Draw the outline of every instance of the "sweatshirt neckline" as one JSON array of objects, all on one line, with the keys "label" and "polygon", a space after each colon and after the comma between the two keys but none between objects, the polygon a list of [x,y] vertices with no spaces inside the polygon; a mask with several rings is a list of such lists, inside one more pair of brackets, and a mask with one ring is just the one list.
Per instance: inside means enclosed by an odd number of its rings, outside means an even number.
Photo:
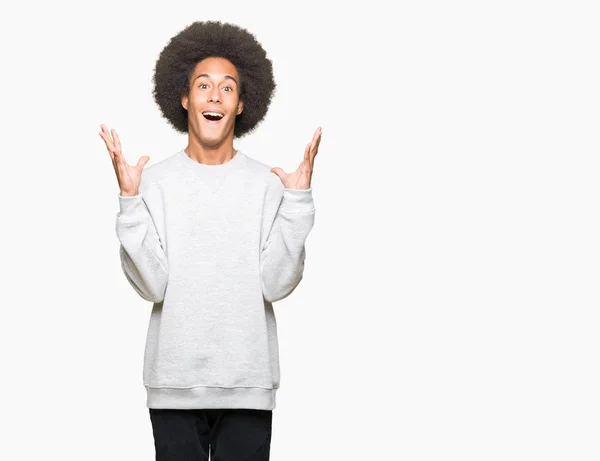
[{"label": "sweatshirt neckline", "polygon": [[209,174],[213,173],[218,174],[229,172],[240,166],[243,161],[244,153],[237,149],[236,155],[231,159],[221,164],[211,165],[200,163],[190,158],[185,151],[185,149],[181,149],[178,153],[177,156],[182,163],[188,168],[202,174]]}]

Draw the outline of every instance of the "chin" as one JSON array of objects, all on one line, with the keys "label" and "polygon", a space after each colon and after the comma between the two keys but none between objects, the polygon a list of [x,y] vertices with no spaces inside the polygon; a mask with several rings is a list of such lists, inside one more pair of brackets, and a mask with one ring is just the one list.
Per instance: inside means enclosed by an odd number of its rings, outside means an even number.
[{"label": "chin", "polygon": [[225,137],[224,136],[216,137],[211,137],[201,136],[200,139],[201,144],[202,144],[209,147],[216,147],[222,143],[225,139]]},{"label": "chin", "polygon": [[208,133],[204,130],[194,130],[196,137],[200,140],[201,144],[209,146],[218,145],[225,138],[224,134],[220,133]]}]

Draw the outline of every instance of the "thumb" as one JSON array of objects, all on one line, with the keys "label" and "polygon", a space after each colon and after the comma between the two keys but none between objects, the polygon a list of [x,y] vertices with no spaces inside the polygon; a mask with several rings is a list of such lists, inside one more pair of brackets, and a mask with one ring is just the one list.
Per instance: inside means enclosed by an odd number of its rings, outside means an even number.
[{"label": "thumb", "polygon": [[138,161],[136,167],[141,171],[145,165],[150,159],[150,157],[148,156],[142,156]]},{"label": "thumb", "polygon": [[278,177],[282,180],[284,180],[287,175],[282,169],[278,167],[271,168],[270,172],[277,174]]}]

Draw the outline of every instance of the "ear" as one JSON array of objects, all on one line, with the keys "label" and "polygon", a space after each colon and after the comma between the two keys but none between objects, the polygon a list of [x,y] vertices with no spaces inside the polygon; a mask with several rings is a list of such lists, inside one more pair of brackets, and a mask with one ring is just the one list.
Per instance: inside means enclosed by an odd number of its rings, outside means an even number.
[{"label": "ear", "polygon": [[181,99],[181,103],[184,109],[187,110],[188,110],[188,95],[183,95]]},{"label": "ear", "polygon": [[241,114],[243,110],[244,106],[243,100],[240,99],[238,103],[237,115]]}]

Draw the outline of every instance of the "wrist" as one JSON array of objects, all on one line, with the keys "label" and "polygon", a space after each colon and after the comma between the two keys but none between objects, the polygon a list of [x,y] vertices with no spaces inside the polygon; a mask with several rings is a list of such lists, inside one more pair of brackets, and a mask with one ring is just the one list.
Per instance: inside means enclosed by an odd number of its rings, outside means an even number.
[{"label": "wrist", "polygon": [[127,197],[129,197],[139,195],[139,191],[133,191],[135,192],[127,191],[120,191],[120,196]]}]

